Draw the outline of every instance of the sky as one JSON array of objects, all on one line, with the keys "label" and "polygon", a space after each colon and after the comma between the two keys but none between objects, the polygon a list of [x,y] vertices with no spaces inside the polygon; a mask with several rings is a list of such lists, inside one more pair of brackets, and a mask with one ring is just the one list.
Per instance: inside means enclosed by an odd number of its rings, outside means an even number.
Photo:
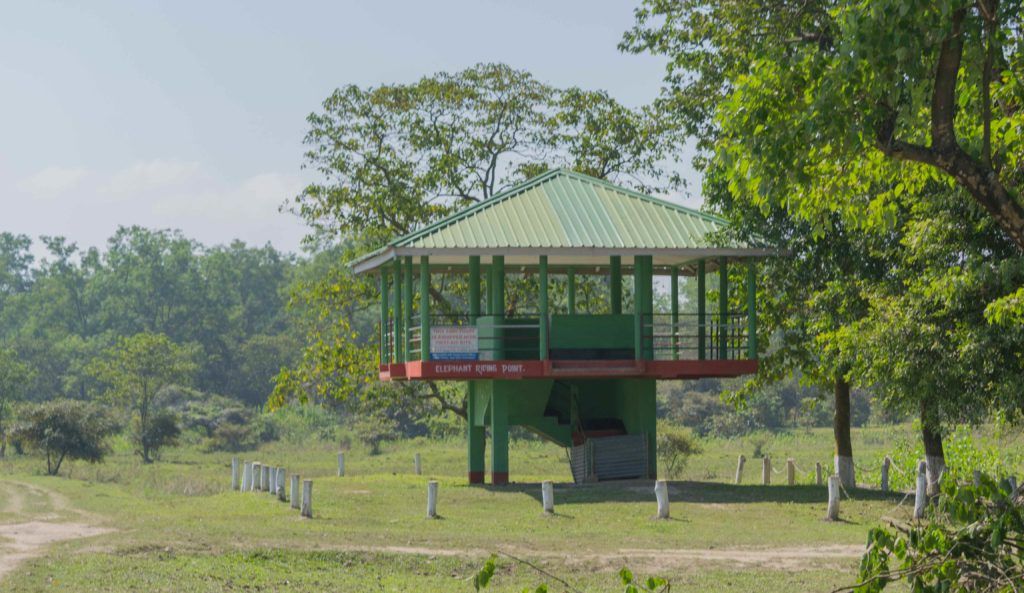
[{"label": "sky", "polygon": [[604,89],[629,106],[644,104],[658,95],[664,70],[662,58],[621,54],[615,46],[633,21],[634,0],[571,0],[293,1],[66,1],[0,2],[0,231],[39,235],[63,235],[83,246],[102,246],[121,224],[175,229],[210,246],[237,238],[257,246],[269,242],[281,250],[297,251],[306,228],[300,219],[278,208],[316,176],[301,167],[306,118],[337,86],[410,82],[438,71],[456,71],[480,62],[505,62],[553,85]]}]

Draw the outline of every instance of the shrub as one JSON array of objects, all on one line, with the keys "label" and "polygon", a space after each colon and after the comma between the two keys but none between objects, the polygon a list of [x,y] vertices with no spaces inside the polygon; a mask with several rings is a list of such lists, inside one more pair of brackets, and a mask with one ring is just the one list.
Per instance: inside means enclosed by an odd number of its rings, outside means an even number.
[{"label": "shrub", "polygon": [[140,447],[144,462],[149,464],[154,459],[158,459],[160,450],[168,446],[173,446],[177,444],[181,431],[176,414],[168,410],[161,410],[151,415],[147,423],[143,424],[136,419],[134,427],[136,441]]},{"label": "shrub", "polygon": [[249,425],[230,422],[219,423],[205,445],[208,451],[220,451],[237,452],[257,447],[258,442],[257,435]]},{"label": "shrub", "polygon": [[57,474],[64,460],[80,459],[93,463],[101,461],[108,450],[104,439],[117,430],[117,426],[104,411],[94,405],[72,400],[57,400],[28,408],[15,432],[17,441],[28,447],[45,453],[47,461],[47,473],[52,476]]},{"label": "shrub", "polygon": [[378,455],[381,451],[381,445],[386,442],[394,440],[400,436],[397,422],[383,414],[370,412],[359,415],[352,426],[357,437],[369,450],[369,455]]},{"label": "shrub", "polygon": [[691,456],[701,452],[701,448],[697,439],[689,430],[673,426],[662,421],[658,427],[657,447],[662,469],[665,475],[670,478],[678,478]]}]

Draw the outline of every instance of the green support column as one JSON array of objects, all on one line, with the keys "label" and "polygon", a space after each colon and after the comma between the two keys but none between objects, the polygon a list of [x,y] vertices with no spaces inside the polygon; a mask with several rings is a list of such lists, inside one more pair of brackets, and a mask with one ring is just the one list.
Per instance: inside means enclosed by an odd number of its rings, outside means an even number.
[{"label": "green support column", "polygon": [[568,315],[576,315],[576,292],[575,271],[573,267],[569,267],[567,271],[567,295]]},{"label": "green support column", "polygon": [[491,432],[492,436],[491,459],[492,484],[497,485],[507,484],[509,480],[508,467],[508,404],[506,392],[500,388],[496,381],[492,391],[490,408],[491,416]]},{"label": "green support column", "polygon": [[388,291],[388,286],[389,280],[386,268],[382,267],[380,271],[380,283],[381,303],[380,318],[381,327],[380,338],[380,358],[381,364],[390,364],[390,354],[388,330],[389,318]]},{"label": "green support column", "polygon": [[484,301],[486,316],[494,315],[493,306],[493,264],[489,264],[485,269],[484,274],[486,281]]},{"label": "green support column", "polygon": [[679,317],[679,304],[678,285],[679,275],[677,266],[672,266],[671,271],[671,310],[672,356],[674,361],[679,359],[678,331]]},{"label": "green support column", "polygon": [[469,301],[470,323],[476,325],[476,320],[480,315],[480,256],[470,256],[469,263]]},{"label": "green support column", "polygon": [[635,360],[643,360],[643,338],[644,334],[643,327],[642,270],[641,256],[634,256],[633,269],[634,288],[633,292],[634,334],[634,352]]},{"label": "green support column", "polygon": [[747,355],[748,359],[753,360],[758,358],[757,318],[756,307],[756,270],[754,261],[748,262],[747,277],[747,285],[746,289],[748,321],[748,350]]},{"label": "green support column", "polygon": [[698,360],[706,360],[706,344],[706,261],[702,259],[697,262],[697,281],[698,285],[697,290],[698,310],[697,314],[698,318]]},{"label": "green support column", "polygon": [[430,280],[429,260],[427,256],[420,256],[420,316],[421,348],[421,361],[430,361],[430,306],[429,302],[430,296],[429,292]]},{"label": "green support column", "polygon": [[406,353],[403,348],[404,344],[403,331],[403,323],[404,319],[403,310],[402,287],[402,271],[400,258],[395,258],[393,265],[394,290],[393,299],[393,306],[394,322],[392,335],[393,339],[395,359],[398,363],[406,362]]},{"label": "green support column", "polygon": [[468,467],[468,480],[470,484],[480,484],[484,482],[485,466],[485,427],[477,424],[477,386],[475,381],[469,381],[467,385],[467,433]]},{"label": "green support column", "polygon": [[622,314],[622,286],[621,263],[621,256],[611,256],[610,261],[610,309],[612,314]]},{"label": "green support column", "polygon": [[494,256],[492,260],[493,290],[491,295],[493,300],[492,314],[503,317],[505,313],[505,294],[504,286],[505,282],[504,256]]},{"label": "green support column", "polygon": [[726,258],[719,258],[719,319],[718,342],[718,357],[722,360],[728,359],[729,355],[728,348],[728,277],[727,261]]},{"label": "green support column", "polygon": [[645,337],[644,344],[644,360],[654,360],[654,330],[653,325],[654,321],[653,294],[653,256],[643,256],[644,277],[643,284],[643,296],[644,320],[652,326]]},{"label": "green support column", "polygon": [[403,300],[403,304],[405,319],[403,323],[403,340],[404,344],[403,349],[406,359],[412,359],[411,350],[412,333],[413,287],[413,265],[411,256],[404,257]]},{"label": "green support column", "polygon": [[549,347],[548,326],[548,260],[547,256],[539,256],[539,270],[538,274],[539,292],[538,304],[539,312],[539,356],[540,360],[547,360]]}]

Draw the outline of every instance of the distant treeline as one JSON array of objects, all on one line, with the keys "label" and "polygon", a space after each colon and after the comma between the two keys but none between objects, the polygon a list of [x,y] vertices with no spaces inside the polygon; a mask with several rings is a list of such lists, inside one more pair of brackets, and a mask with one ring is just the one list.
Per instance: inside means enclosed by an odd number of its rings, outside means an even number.
[{"label": "distant treeline", "polygon": [[237,241],[225,246],[208,247],[175,231],[122,226],[101,249],[81,249],[63,237],[39,237],[46,254],[34,257],[40,250],[29,236],[0,232],[0,347],[11,348],[32,371],[23,398],[38,401],[60,398],[94,399],[101,389],[87,371],[87,364],[120,338],[144,332],[164,334],[180,345],[188,345],[198,352],[194,388],[223,395],[252,406],[266,402],[274,377],[282,366],[291,364],[302,349],[302,336],[287,307],[291,286],[309,272],[312,261],[283,253],[270,246],[253,247]]}]

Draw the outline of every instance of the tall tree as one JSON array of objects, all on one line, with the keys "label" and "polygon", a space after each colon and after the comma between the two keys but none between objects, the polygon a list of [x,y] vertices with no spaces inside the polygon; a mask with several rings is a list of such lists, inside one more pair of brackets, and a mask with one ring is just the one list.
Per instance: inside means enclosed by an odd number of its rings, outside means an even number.
[{"label": "tall tree", "polygon": [[6,452],[9,422],[12,403],[24,393],[30,378],[31,370],[28,366],[19,361],[16,352],[11,349],[0,348],[0,459],[4,458]]},{"label": "tall tree", "polygon": [[189,348],[175,344],[165,334],[141,333],[127,338],[121,338],[115,346],[107,350],[104,357],[95,361],[91,368],[95,377],[106,386],[106,395],[113,401],[122,405],[133,417],[135,424],[133,436],[143,461],[148,464],[153,461],[153,450],[159,447],[159,442],[152,439],[155,429],[166,420],[160,412],[157,396],[162,388],[175,384],[187,384],[195,372],[194,352]]}]

